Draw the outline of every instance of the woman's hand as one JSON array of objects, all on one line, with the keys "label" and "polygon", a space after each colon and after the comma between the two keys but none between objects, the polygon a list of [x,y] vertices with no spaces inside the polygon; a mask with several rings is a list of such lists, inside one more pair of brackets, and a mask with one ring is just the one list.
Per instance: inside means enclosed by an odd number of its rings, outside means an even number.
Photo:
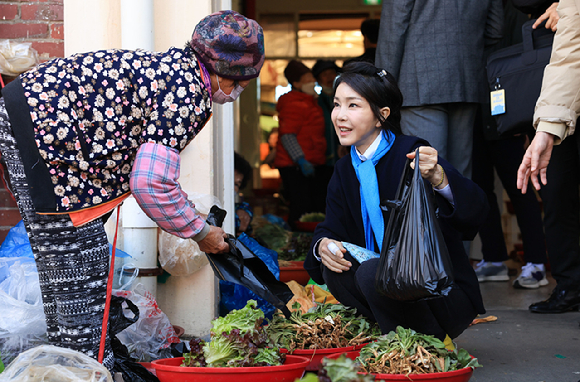
[{"label": "woman's hand", "polygon": [[[346,250],[339,241],[332,240],[327,238],[323,238],[320,243],[318,249],[318,253],[320,257],[322,262],[326,267],[332,271],[337,273],[341,273],[349,270],[352,264],[348,260],[344,259],[344,254]],[[334,243],[338,250],[335,249],[335,253],[332,252],[328,247],[330,243]]]},{"label": "woman's hand", "polygon": [[[438,155],[437,150],[429,146],[421,146],[419,149],[419,169],[422,177],[430,182],[435,188],[440,189],[444,188],[448,183],[447,177],[446,177],[442,167],[438,163]],[[411,168],[415,169],[415,151],[407,154],[408,159],[414,159],[411,163]]]}]

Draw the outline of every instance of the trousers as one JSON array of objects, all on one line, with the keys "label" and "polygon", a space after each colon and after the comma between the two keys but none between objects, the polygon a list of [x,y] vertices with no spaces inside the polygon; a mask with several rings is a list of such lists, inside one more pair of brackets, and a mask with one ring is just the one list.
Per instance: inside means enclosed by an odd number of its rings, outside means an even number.
[{"label": "trousers", "polygon": [[420,137],[426,140],[437,150],[439,155],[443,157],[467,178],[471,178],[472,170],[472,157],[473,127],[479,104],[471,103],[447,103],[432,105],[407,107],[401,108],[401,128],[404,134]]},{"label": "trousers", "polygon": [[546,237],[546,244],[552,275],[562,289],[580,287],[580,201],[578,184],[580,180],[580,134],[578,133],[567,138],[559,145],[553,147],[552,155],[547,170],[547,185],[543,186],[540,191],[544,206],[544,226]]},{"label": "trousers", "polygon": [[[78,351],[97,359],[99,352],[109,267],[109,247],[102,219],[97,219],[80,227],[74,227],[68,214],[50,215],[37,215],[31,198],[24,168],[5,108],[3,99],[0,99],[0,151],[7,167],[12,192],[17,202],[23,222],[29,237],[37,268],[47,326],[47,337],[50,344]],[[114,365],[114,359],[109,337],[107,335],[103,365],[111,371]]]},{"label": "trousers", "polygon": [[389,299],[375,290],[375,280],[379,259],[371,259],[360,264],[347,252],[344,257],[353,264],[350,270],[342,273],[336,273],[321,265],[324,280],[333,296],[344,305],[356,308],[359,313],[378,324],[383,334],[395,330],[398,325],[412,329],[420,333],[433,335],[443,341],[447,334],[452,338],[458,337],[472,322],[477,315],[477,311],[464,291],[455,285],[447,296],[411,302],[405,302]]},{"label": "trousers", "polygon": [[508,259],[508,254],[501,222],[501,217],[496,194],[494,188],[494,168],[514,208],[518,225],[521,231],[524,250],[524,261],[535,263],[547,263],[545,238],[540,206],[535,193],[533,191],[523,194],[516,188],[517,172],[524,154],[525,134],[500,140],[485,140],[482,125],[476,125],[474,131],[473,168],[473,181],[479,185],[485,192],[490,206],[490,210],[486,219],[480,228],[479,233],[481,239],[483,259],[489,262],[500,262]]}]

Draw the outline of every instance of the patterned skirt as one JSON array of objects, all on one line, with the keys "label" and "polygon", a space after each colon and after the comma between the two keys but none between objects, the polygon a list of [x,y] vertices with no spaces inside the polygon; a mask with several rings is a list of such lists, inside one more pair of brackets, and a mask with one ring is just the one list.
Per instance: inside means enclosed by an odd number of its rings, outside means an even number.
[{"label": "patterned skirt", "polygon": [[[68,214],[54,215],[40,215],[36,213],[30,194],[23,164],[5,107],[3,98],[0,98],[0,152],[8,170],[11,190],[17,202],[23,222],[29,237],[38,272],[47,326],[47,335],[50,344],[79,351],[97,359],[99,351],[106,294],[107,278],[109,270],[109,247],[102,220],[98,219],[79,227],[74,227]],[[114,361],[110,341],[107,335],[103,365],[112,371]]]}]

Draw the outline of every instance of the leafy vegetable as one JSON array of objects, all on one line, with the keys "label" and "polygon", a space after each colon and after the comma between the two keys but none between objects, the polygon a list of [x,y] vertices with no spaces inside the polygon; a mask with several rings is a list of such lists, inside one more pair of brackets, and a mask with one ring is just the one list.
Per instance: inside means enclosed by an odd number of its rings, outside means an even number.
[{"label": "leafy vegetable", "polygon": [[190,348],[190,353],[185,353],[183,362],[181,366],[196,367],[205,367],[206,363],[205,356],[203,352],[203,346],[205,345],[205,341],[198,338],[194,338],[189,342]]},{"label": "leafy vegetable", "polygon": [[343,355],[337,359],[332,359],[324,358],[322,362],[322,367],[317,376],[314,374],[308,373],[305,377],[295,382],[364,382],[373,381],[374,377],[370,374],[357,374],[360,369],[360,364],[357,363],[344,355]]},{"label": "leafy vegetable", "polygon": [[372,340],[380,335],[380,330],[376,324],[372,324],[361,315],[356,315],[356,309],[339,304],[319,304],[304,314],[300,311],[300,304],[295,302],[290,318],[286,319],[281,313],[276,313],[267,327],[268,336],[274,345],[287,349],[291,352],[296,349],[312,349],[344,347],[358,345]]},{"label": "leafy vegetable", "polygon": [[253,220],[261,220],[261,224],[252,225],[254,232],[253,236],[260,242],[270,249],[279,252],[286,246],[288,245],[292,233],[280,226],[269,222],[265,219],[259,217]]},{"label": "leafy vegetable", "polygon": [[322,364],[322,369],[318,374],[320,382],[360,382],[373,381],[374,377],[368,374],[364,375],[358,374],[361,365],[343,355],[336,359],[323,359]]},{"label": "leafy vegetable", "polygon": [[264,313],[259,309],[257,309],[257,303],[253,300],[249,300],[247,304],[244,308],[237,310],[232,310],[230,313],[223,317],[219,317],[212,321],[211,335],[220,335],[224,332],[229,333],[234,329],[238,329],[242,333],[252,332],[254,329],[258,320],[260,325],[264,317]]},{"label": "leafy vegetable", "polygon": [[307,254],[310,248],[312,240],[312,236],[311,234],[292,232],[286,245],[278,251],[279,255],[277,259],[285,261],[301,261],[305,260]]},{"label": "leafy vegetable", "polygon": [[383,336],[377,340],[363,347],[357,360],[362,364],[363,371],[371,373],[394,374],[418,374],[453,371],[466,367],[478,367],[482,366],[463,349],[451,351],[447,350],[443,342],[431,335],[420,334],[411,329],[405,329],[399,326],[395,330]]},{"label": "leafy vegetable", "polygon": [[264,318],[264,313],[258,309],[256,301],[250,299],[244,308],[231,311],[228,315],[212,320],[212,327],[210,331],[211,341],[207,342],[197,339],[190,341],[190,353],[184,354],[184,360],[181,366],[236,367],[281,365],[285,358],[280,353],[278,348],[267,348],[271,345],[265,329],[261,326]]},{"label": "leafy vegetable", "polygon": [[325,213],[316,212],[312,212],[314,213],[307,213],[302,215],[299,219],[300,222],[320,222],[324,221],[325,217]]},{"label": "leafy vegetable", "polygon": [[314,373],[306,373],[306,375],[300,379],[295,381],[296,382],[319,382],[319,380],[318,376]]}]

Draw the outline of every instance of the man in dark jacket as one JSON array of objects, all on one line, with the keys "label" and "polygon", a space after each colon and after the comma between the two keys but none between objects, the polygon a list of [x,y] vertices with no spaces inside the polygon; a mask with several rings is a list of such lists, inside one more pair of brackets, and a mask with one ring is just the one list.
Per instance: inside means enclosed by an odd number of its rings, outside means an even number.
[{"label": "man in dark jacket", "polygon": [[418,136],[427,140],[445,158],[465,176],[471,177],[472,129],[478,104],[485,99],[484,46],[498,41],[502,34],[503,17],[501,0],[470,1],[460,2],[445,0],[430,1],[420,0],[385,0],[383,3],[375,66],[385,68],[396,78],[404,97],[401,126],[404,134]]}]

